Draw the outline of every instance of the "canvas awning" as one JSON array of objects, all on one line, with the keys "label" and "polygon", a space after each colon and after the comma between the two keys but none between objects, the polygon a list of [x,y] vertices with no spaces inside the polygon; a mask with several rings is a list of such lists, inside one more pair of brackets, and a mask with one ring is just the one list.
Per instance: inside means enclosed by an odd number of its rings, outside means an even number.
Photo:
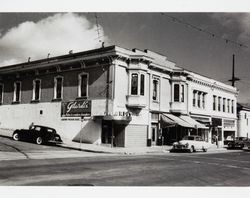
[{"label": "canvas awning", "polygon": [[163,114],[162,113],[160,121],[161,127],[162,128],[173,127],[177,125],[177,123],[173,120],[169,118]]},{"label": "canvas awning", "polygon": [[[185,121],[178,117],[173,115],[174,114],[162,114],[161,118],[162,117],[161,121],[162,119],[163,123],[165,120],[165,126],[170,125],[172,122],[172,126],[174,122],[176,126],[177,125],[188,128],[195,128],[195,126]],[[163,126],[162,128],[164,128]]]},{"label": "canvas awning", "polygon": [[181,115],[180,118],[194,126],[194,128],[207,129],[209,128],[207,127],[203,124],[198,122],[189,116],[185,115]]}]

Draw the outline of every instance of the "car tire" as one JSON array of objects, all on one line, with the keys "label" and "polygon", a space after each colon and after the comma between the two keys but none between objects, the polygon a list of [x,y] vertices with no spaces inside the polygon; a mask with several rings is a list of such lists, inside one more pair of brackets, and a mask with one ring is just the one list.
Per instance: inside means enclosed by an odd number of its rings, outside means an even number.
[{"label": "car tire", "polygon": [[20,137],[18,133],[14,133],[12,137],[15,141],[19,141],[20,139]]},{"label": "car tire", "polygon": [[44,143],[43,142],[42,136],[41,138],[40,136],[36,138],[36,144],[40,145]]},{"label": "car tire", "polygon": [[207,149],[206,148],[202,148],[203,152],[207,152]]},{"label": "car tire", "polygon": [[194,146],[191,146],[189,152],[190,150],[190,154],[191,153],[195,151]]}]

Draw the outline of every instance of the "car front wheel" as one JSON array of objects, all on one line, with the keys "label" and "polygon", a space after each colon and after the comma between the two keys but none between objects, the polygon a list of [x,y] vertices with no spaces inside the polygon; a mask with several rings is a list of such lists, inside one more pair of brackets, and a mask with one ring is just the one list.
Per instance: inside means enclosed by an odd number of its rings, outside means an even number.
[{"label": "car front wheel", "polygon": [[204,151],[202,152],[207,152],[207,149],[205,148],[201,149]]},{"label": "car front wheel", "polygon": [[36,144],[40,145],[43,144],[43,139],[41,137],[37,137],[36,140]]},{"label": "car front wheel", "polygon": [[14,133],[13,135],[13,139],[16,141],[19,141],[20,139],[20,137],[18,133]]},{"label": "car front wheel", "polygon": [[190,150],[190,153],[194,152],[194,146],[191,146],[189,152]]}]

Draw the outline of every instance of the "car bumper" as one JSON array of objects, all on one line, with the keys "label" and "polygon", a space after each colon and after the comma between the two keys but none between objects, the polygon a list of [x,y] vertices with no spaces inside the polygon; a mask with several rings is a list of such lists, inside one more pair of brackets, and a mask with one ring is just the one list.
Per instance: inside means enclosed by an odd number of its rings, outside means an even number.
[{"label": "car bumper", "polygon": [[171,151],[169,152],[185,152],[190,151],[190,148],[185,147],[184,145],[177,145],[169,150]]}]

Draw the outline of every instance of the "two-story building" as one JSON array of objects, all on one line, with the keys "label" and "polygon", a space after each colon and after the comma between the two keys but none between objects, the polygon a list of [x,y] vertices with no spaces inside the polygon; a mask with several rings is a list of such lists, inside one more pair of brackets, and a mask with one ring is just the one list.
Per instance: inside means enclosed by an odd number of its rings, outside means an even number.
[{"label": "two-story building", "polygon": [[60,135],[65,139],[96,144],[109,144],[113,146],[128,147],[140,147],[163,144],[167,144],[180,139],[185,135],[195,133],[202,135],[207,141],[211,141],[212,137],[216,134],[222,142],[224,136],[236,132],[236,102],[237,90],[232,87],[211,79],[178,67],[164,56],[149,50],[130,50],[115,46],[97,49],[18,64],[0,67],[0,128],[7,129],[27,128],[31,123],[49,126],[55,128]]}]

